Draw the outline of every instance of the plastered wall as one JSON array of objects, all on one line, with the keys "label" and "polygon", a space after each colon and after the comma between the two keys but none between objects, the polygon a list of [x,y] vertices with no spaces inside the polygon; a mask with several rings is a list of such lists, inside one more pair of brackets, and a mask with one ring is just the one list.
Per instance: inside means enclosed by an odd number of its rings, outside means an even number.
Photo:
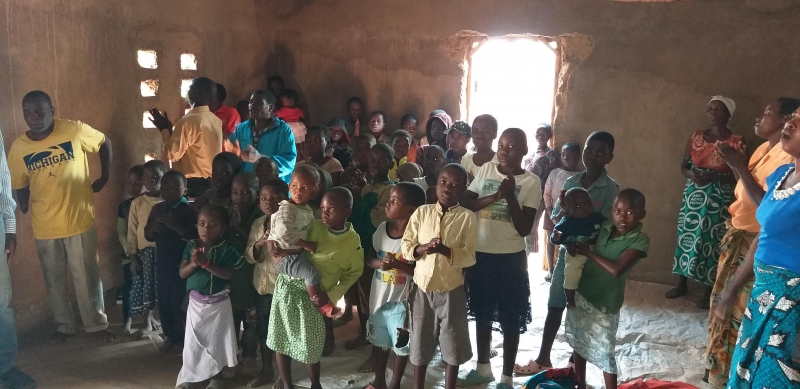
[{"label": "plastered wall", "polygon": [[[211,1],[174,1],[140,0],[127,2],[96,0],[2,0],[0,4],[0,126],[8,150],[13,140],[28,130],[22,116],[21,99],[29,90],[40,89],[52,95],[57,117],[84,121],[107,135],[114,147],[114,162],[111,179],[103,191],[95,195],[101,274],[106,288],[122,282],[118,259],[121,251],[115,233],[117,204],[125,197],[123,184],[128,166],[143,162],[144,153],[159,151],[162,144],[156,130],[142,130],[142,111],[154,105],[167,110],[174,121],[182,115],[185,108],[179,94],[180,79],[204,75],[226,85],[229,94],[228,103],[233,104],[252,90],[264,85],[266,80],[264,64],[269,53],[262,43],[256,16],[259,12],[256,2],[243,0]],[[17,258],[11,268],[14,297],[12,302],[21,331],[45,321],[50,315],[39,261],[35,250],[29,215],[18,214],[18,241]],[[140,69],[135,58],[137,49],[155,49],[159,55],[159,68],[155,70]],[[151,78],[159,78],[160,88],[157,97],[142,98],[139,93],[139,81]],[[185,52],[195,53],[199,69],[195,72],[180,72],[179,55]],[[95,155],[90,162],[94,177],[99,176],[99,160]],[[113,317],[109,320],[120,322],[121,318]]]},{"label": "plastered wall", "polygon": [[[281,53],[268,66],[278,71],[303,97],[314,121],[325,122],[333,115],[344,115],[344,103],[351,94],[364,97],[367,111],[380,109],[388,113],[388,126],[398,126],[399,116],[409,111],[423,118],[434,108],[443,108],[457,118],[461,70],[439,48],[446,38],[461,30],[473,30],[497,36],[521,32],[552,36],[574,32],[590,35],[595,46],[590,57],[577,69],[570,83],[564,124],[556,129],[558,143],[570,140],[582,142],[592,130],[608,130],[617,138],[617,148],[608,172],[624,187],[634,187],[644,192],[648,200],[645,230],[652,238],[650,256],[634,269],[633,278],[671,284],[671,265],[676,239],[676,223],[684,181],[679,169],[685,142],[693,131],[706,128],[705,106],[710,96],[724,93],[739,104],[732,122],[734,131],[746,136],[753,150],[760,141],[753,136],[753,122],[770,100],[783,95],[800,96],[800,35],[795,33],[800,19],[800,3],[784,0],[701,0],[673,3],[619,3],[609,0],[481,0],[399,1],[332,0],[326,1],[275,1],[268,30],[272,52]],[[500,99],[511,99],[515,96],[496,96]]]},{"label": "plastered wall", "polygon": [[[584,139],[593,129],[606,129],[617,137],[617,151],[609,170],[623,187],[637,187],[649,198],[645,231],[652,237],[651,255],[634,269],[634,278],[669,283],[677,215],[684,181],[678,167],[685,142],[692,131],[705,128],[704,107],[710,95],[724,94],[734,98],[739,106],[732,123],[735,131],[747,136],[753,147],[752,123],[768,101],[781,95],[800,96],[800,35],[795,33],[800,19],[800,5],[791,0],[698,0],[675,3],[619,3],[608,0],[381,0],[263,0],[191,1],[141,0],[126,2],[95,0],[1,0],[0,7],[0,126],[7,146],[26,130],[19,101],[28,90],[43,89],[52,95],[58,117],[83,120],[107,134],[115,146],[115,161],[111,183],[96,198],[102,276],[107,286],[119,282],[118,248],[114,228],[117,203],[124,197],[122,186],[126,169],[160,147],[157,134],[141,130],[141,112],[153,104],[168,110],[174,119],[184,110],[177,91],[181,78],[204,74],[228,86],[230,105],[263,85],[267,75],[280,74],[300,93],[302,102],[314,122],[325,122],[334,115],[344,115],[344,101],[354,94],[366,99],[366,110],[386,110],[390,125],[396,125],[403,112],[414,112],[420,117],[439,107],[458,117],[461,70],[439,49],[447,37],[461,30],[474,30],[497,36],[518,32],[553,36],[573,32],[589,35],[595,44],[592,53],[571,78],[564,124],[556,129],[558,142]],[[24,331],[50,315],[28,215],[19,217],[19,244],[16,263],[11,268],[19,326]],[[139,69],[134,58],[136,49],[157,49],[162,59],[157,71]],[[155,98],[139,98],[139,81],[158,77],[163,91]],[[178,70],[178,55],[191,51],[198,56],[198,72],[185,74]],[[97,175],[97,157],[92,158],[91,167]]]}]

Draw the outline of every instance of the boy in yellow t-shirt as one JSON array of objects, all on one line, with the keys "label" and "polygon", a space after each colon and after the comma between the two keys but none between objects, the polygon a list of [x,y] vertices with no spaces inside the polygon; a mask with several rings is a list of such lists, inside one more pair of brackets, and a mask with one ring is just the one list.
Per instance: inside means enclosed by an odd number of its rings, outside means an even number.
[{"label": "boy in yellow t-shirt", "polygon": [[[66,284],[66,268],[82,270],[71,274],[76,288],[87,292],[77,294],[79,310],[86,331],[98,333],[103,340],[113,339],[113,333],[107,330],[108,322],[104,311],[103,290],[97,266],[95,215],[93,192],[99,192],[108,180],[111,156],[111,145],[102,133],[81,122],[54,118],[54,110],[49,95],[40,91],[32,91],[23,98],[23,114],[29,130],[14,141],[9,152],[8,161],[13,189],[17,190],[20,210],[26,214],[31,199],[32,223],[37,249],[45,276],[48,295],[57,326],[57,332],[51,341],[60,342],[77,331],[75,317],[70,304]],[[93,184],[90,180],[87,153],[98,153],[99,151],[102,174]]]}]

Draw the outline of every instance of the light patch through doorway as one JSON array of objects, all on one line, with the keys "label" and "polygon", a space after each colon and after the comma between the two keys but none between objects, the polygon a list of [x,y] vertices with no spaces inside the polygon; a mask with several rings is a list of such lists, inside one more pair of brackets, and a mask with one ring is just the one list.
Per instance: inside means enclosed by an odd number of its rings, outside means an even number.
[{"label": "light patch through doorway", "polygon": [[[503,129],[515,127],[523,129],[527,135],[528,145],[531,152],[536,150],[535,131],[540,123],[552,123],[557,57],[553,49],[546,43],[532,39],[517,38],[513,39],[493,38],[485,42],[471,57],[468,111],[468,118],[470,125],[475,117],[484,114],[491,114],[497,119],[499,127],[498,138]],[[497,138],[494,144],[496,150]]]},{"label": "light patch through doorway", "polygon": [[158,65],[157,64],[157,55],[156,51],[152,50],[137,50],[137,58],[139,66],[146,69],[157,69]]}]

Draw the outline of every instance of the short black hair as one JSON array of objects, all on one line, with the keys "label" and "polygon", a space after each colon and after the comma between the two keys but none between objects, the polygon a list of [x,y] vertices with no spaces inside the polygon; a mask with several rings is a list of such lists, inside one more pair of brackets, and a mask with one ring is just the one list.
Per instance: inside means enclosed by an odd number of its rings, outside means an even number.
[{"label": "short black hair", "polygon": [[[425,148],[425,152],[426,152],[431,149],[434,149],[440,151],[444,157],[445,151],[441,146],[437,145],[430,145]],[[423,154],[424,156],[424,151]]]},{"label": "short black hair", "polygon": [[278,99],[287,98],[288,98],[296,103],[299,101],[299,95],[297,91],[293,89],[285,89],[279,94]]},{"label": "short black hair", "polygon": [[543,129],[547,131],[549,139],[550,138],[551,138],[553,134],[552,129],[552,125],[548,123],[541,123],[537,126],[537,130],[539,129]]},{"label": "short black hair", "polygon": [[344,201],[348,208],[353,208],[353,196],[351,192],[346,188],[341,186],[337,186],[332,188],[326,192],[324,196],[333,196],[338,199]]},{"label": "short black hair", "polygon": [[295,166],[294,170],[293,175],[297,173],[304,174],[308,174],[314,181],[314,185],[315,187],[319,185],[321,181],[321,177],[319,172],[316,166],[307,164],[304,164],[299,166]]},{"label": "short black hair", "polygon": [[489,124],[489,126],[495,130],[496,131],[498,131],[498,124],[497,119],[493,116],[489,114],[483,114],[478,116],[473,119],[473,126],[476,121],[483,121]]},{"label": "short black hair", "polygon": [[355,142],[360,141],[365,141],[369,143],[371,148],[377,144],[377,141],[374,136],[370,134],[362,133],[354,138],[353,142],[355,146]]},{"label": "short black hair", "polygon": [[581,187],[575,187],[570,189],[569,189],[565,192],[565,196],[564,198],[567,203],[571,203],[572,199],[573,199],[579,194],[584,194],[589,197],[589,198],[591,202],[591,196],[590,196],[588,191],[585,189]]},{"label": "short black hair", "polygon": [[605,131],[598,130],[591,133],[586,139],[586,143],[593,140],[600,142],[604,144],[608,147],[610,153],[614,153],[615,144],[615,140],[613,136],[609,133]]},{"label": "short black hair", "polygon": [[440,172],[440,174],[446,170],[452,170],[456,172],[463,178],[465,185],[467,185],[469,176],[467,171],[464,167],[459,164],[455,163],[451,163],[446,165],[445,165]]},{"label": "short black hair", "polygon": [[253,199],[257,201],[259,186],[259,182],[257,177],[254,173],[250,172],[239,172],[234,178],[232,182],[241,181],[245,183],[245,184],[251,192]]},{"label": "short black hair", "polygon": [[347,101],[346,107],[349,108],[352,103],[358,103],[362,105],[363,108],[363,100],[358,97],[352,96],[354,97],[350,97]]},{"label": "short black hair", "polygon": [[617,196],[617,199],[623,199],[629,201],[630,205],[637,211],[641,211],[645,210],[646,201],[644,195],[638,190],[631,188],[620,191]]},{"label": "short black hair", "polygon": [[274,159],[269,156],[263,155],[262,157],[257,160],[254,164],[254,169],[262,163],[270,163],[270,164],[275,166],[276,172],[277,174],[277,163]]},{"label": "short black hair", "polygon": [[149,161],[148,161],[143,165],[143,169],[151,169],[162,173],[162,174],[167,170],[165,165],[164,162],[158,159],[154,159]]},{"label": "short black hair", "polygon": [[421,186],[415,183],[411,182],[400,182],[393,187],[400,191],[403,197],[408,204],[414,207],[419,207],[426,204],[426,199],[427,199],[425,191]]},{"label": "short black hair", "polygon": [[411,135],[406,131],[401,129],[393,132],[391,135],[390,142],[394,142],[395,138],[404,137],[408,139],[409,145],[411,145],[412,139]]},{"label": "short black hair", "polygon": [[323,140],[327,143],[330,143],[330,130],[327,126],[319,124],[317,124],[310,126],[307,130],[307,134],[313,132],[318,133]]},{"label": "short black hair", "polygon": [[504,130],[501,136],[507,134],[511,134],[521,140],[524,146],[527,147],[527,135],[524,130],[523,130],[519,128],[506,128],[508,129]]},{"label": "short black hair", "polygon": [[260,185],[259,192],[266,187],[271,187],[277,190],[286,197],[288,198],[289,194],[289,188],[287,183],[280,179],[276,178],[272,179],[267,179],[264,183]]},{"label": "short black hair", "polygon": [[392,147],[385,143],[378,143],[372,147],[370,151],[377,151],[382,152],[386,155],[388,159],[394,161],[394,152],[392,148]]},{"label": "short black hair", "polygon": [[575,142],[570,141],[565,143],[562,146],[562,150],[571,150],[575,151],[580,154],[581,150],[581,148],[579,144]]},{"label": "short black hair", "polygon": [[257,90],[252,94],[251,98],[255,97],[259,97],[263,99],[268,105],[272,105],[273,107],[276,103],[276,99],[275,96],[271,93],[265,90]]},{"label": "short black hair", "polygon": [[23,97],[22,102],[23,103],[38,100],[40,99],[45,101],[52,108],[52,102],[50,96],[46,93],[42,91],[38,90],[34,90],[29,92]]},{"label": "short black hair", "polygon": [[385,123],[386,119],[386,116],[384,112],[379,110],[375,110],[377,111],[373,111],[370,115],[370,118],[376,115],[380,115]]},{"label": "short black hair", "polygon": [[143,165],[134,165],[129,169],[128,174],[129,175],[133,174],[134,175],[138,177],[141,177],[143,174]]},{"label": "short black hair", "polygon": [[221,104],[226,100],[227,96],[227,92],[225,87],[221,84],[220,83],[216,83],[216,95],[217,101]]},{"label": "short black hair", "polygon": [[241,171],[243,162],[241,158],[234,153],[228,152],[223,151],[215,156],[212,161],[212,163],[226,163],[231,167],[234,174],[238,174]]},{"label": "short black hair", "polygon": [[275,75],[270,77],[269,77],[267,81],[267,85],[277,82],[278,82],[285,86],[285,82],[283,78],[279,76]]},{"label": "short black hair", "polygon": [[401,117],[400,122],[400,126],[404,126],[407,122],[411,121],[418,122],[417,118],[414,114],[410,113],[406,113]]},{"label": "short black hair", "polygon": [[781,97],[776,100],[779,105],[779,115],[790,115],[797,110],[800,106],[800,100],[795,98]]},{"label": "short black hair", "polygon": [[197,96],[210,99],[217,96],[217,85],[214,81],[209,78],[205,77],[199,77],[192,79],[191,84],[195,85]]},{"label": "short black hair", "polygon": [[182,185],[186,186],[188,181],[184,173],[174,169],[172,169],[163,174],[162,181],[167,178],[170,177],[174,177],[178,179],[182,184]]},{"label": "short black hair", "polygon": [[219,205],[211,204],[202,207],[198,212],[198,218],[202,213],[210,214],[208,213],[215,214],[220,218],[221,224],[223,227],[223,229],[228,225],[229,221],[229,213],[226,208]]}]

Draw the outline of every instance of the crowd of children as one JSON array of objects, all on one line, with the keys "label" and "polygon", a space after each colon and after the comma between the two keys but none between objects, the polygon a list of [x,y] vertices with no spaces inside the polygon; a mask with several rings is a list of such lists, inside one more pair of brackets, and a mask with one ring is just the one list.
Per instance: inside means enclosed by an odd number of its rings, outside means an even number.
[{"label": "crowd of children", "polygon": [[[182,348],[183,364],[176,386],[183,389],[208,380],[207,388],[223,388],[223,378],[238,372],[255,377],[247,385],[257,388],[276,379],[271,358],[276,357],[279,376],[277,387],[292,388],[291,361],[306,363],[313,389],[320,388],[320,359],[333,352],[333,323],[349,320],[354,305],[360,322],[358,337],[345,343],[347,350],[372,344],[371,356],[358,371],[375,373],[369,389],[399,388],[408,360],[414,365],[414,388],[423,389],[428,365],[439,349],[445,369],[445,387],[470,386],[496,381],[490,365],[492,331],[503,335],[503,367],[496,389],[512,388],[512,374],[531,374],[550,367],[549,350],[567,307],[566,327],[579,384],[583,387],[586,360],[604,369],[607,388],[617,387],[614,342],[626,276],[633,265],[647,255],[649,240],[641,231],[645,199],[636,189],[620,190],[604,169],[613,157],[614,138],[604,131],[591,134],[582,149],[577,143],[565,142],[560,154],[546,145],[553,136],[548,125],[537,129],[538,153],[549,158],[545,178],[530,169],[543,164],[525,159],[529,154],[526,132],[513,127],[498,134],[498,121],[490,115],[478,115],[471,124],[453,120],[442,110],[433,111],[420,134],[416,115],[404,114],[399,130],[387,131],[385,113],[376,110],[369,116],[367,131],[361,131],[363,102],[356,97],[347,101],[348,118],[312,125],[298,103],[298,94],[273,77],[267,91],[253,92],[242,120],[230,136],[230,150],[213,157],[212,188],[189,203],[186,176],[156,160],[129,169],[127,192],[130,197],[119,205],[120,240],[125,249],[123,298],[125,331],[136,337],[160,327],[163,331],[162,353]],[[532,320],[526,239],[536,227],[539,215],[544,215],[552,286],[540,357],[524,365],[514,365],[520,339]],[[467,321],[476,323],[477,366],[459,379],[458,367],[473,358]],[[286,133],[293,135],[298,159],[278,148]],[[276,144],[272,153],[251,152],[265,140]],[[144,328],[134,332],[130,322],[134,316],[146,315]],[[390,381],[386,375],[391,352],[396,355]],[[346,309],[336,305],[344,297]],[[157,307],[160,324],[152,315]],[[559,246],[557,261],[552,253]]]}]

